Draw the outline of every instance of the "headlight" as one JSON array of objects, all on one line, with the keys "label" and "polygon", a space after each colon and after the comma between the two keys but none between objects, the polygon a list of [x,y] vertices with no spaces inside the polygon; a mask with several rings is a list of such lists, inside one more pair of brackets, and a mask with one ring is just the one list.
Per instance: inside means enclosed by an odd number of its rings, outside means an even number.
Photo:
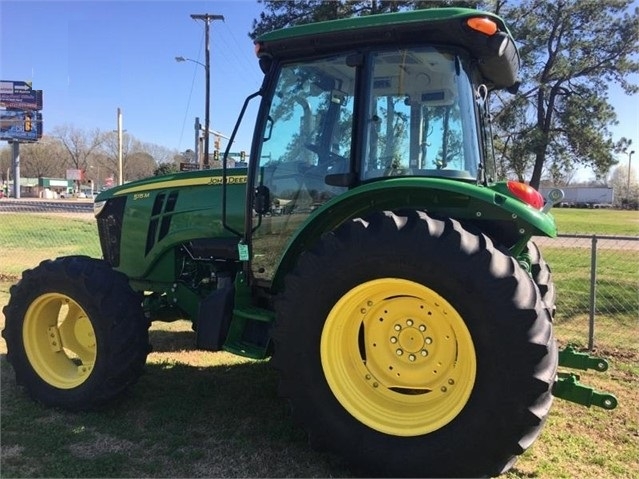
[{"label": "headlight", "polygon": [[96,201],[98,202],[94,202],[93,210],[95,218],[96,217],[97,217],[106,205],[107,201]]}]

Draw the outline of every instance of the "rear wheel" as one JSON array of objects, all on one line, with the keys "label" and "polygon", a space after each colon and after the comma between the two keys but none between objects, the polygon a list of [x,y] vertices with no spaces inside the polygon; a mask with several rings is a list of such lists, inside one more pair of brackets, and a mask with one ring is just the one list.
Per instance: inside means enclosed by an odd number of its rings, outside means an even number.
[{"label": "rear wheel", "polygon": [[353,221],[324,236],[314,248],[301,256],[296,267],[287,277],[283,295],[279,298],[273,364],[281,372],[280,393],[290,401],[294,417],[305,427],[314,446],[338,452],[368,473],[401,476],[491,476],[505,471],[536,438],[549,411],[557,358],[550,319],[540,300],[537,287],[513,258],[502,253],[484,235],[467,231],[457,221],[432,219],[424,213],[408,212],[402,215],[387,213]]},{"label": "rear wheel", "polygon": [[130,288],[126,276],[111,269],[105,261],[79,256],[44,261],[36,268],[24,272],[21,281],[12,287],[10,301],[4,309],[6,324],[2,334],[7,343],[8,359],[15,371],[17,383],[23,385],[33,398],[47,405],[76,410],[89,409],[99,406],[118,396],[137,380],[143,369],[149,349],[148,336],[148,324],[141,309],[141,297]]},{"label": "rear wheel", "polygon": [[540,292],[542,301],[553,318],[556,311],[556,291],[550,267],[543,257],[537,245],[532,241],[527,244],[527,251],[530,258],[531,268],[531,275]]}]

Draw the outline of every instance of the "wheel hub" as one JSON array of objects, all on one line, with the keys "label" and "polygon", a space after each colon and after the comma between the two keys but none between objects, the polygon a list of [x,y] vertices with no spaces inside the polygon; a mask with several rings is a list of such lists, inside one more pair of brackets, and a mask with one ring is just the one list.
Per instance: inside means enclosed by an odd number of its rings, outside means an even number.
[{"label": "wheel hub", "polygon": [[344,295],[331,311],[326,321],[322,335],[321,352],[322,363],[329,386],[342,405],[361,421],[375,429],[397,435],[408,436],[432,431],[451,421],[463,408],[473,388],[476,372],[475,351],[470,334],[462,318],[445,299],[429,288],[407,280],[384,278],[361,284]]},{"label": "wheel hub", "polygon": [[23,342],[27,356],[36,373],[46,382],[60,389],[69,389],[77,387],[85,381],[93,369],[97,355],[97,347],[94,329],[84,309],[70,297],[59,293],[48,293],[40,296],[32,302],[26,313],[23,328]]},{"label": "wheel hub", "polygon": [[414,320],[409,318],[405,322],[403,326],[401,321],[395,324],[393,328],[399,334],[390,336],[390,343],[397,346],[396,353],[399,357],[407,354],[407,359],[412,362],[416,361],[419,357],[424,358],[428,356],[427,344],[432,343],[432,339],[426,335],[427,327],[421,323],[416,326]]}]

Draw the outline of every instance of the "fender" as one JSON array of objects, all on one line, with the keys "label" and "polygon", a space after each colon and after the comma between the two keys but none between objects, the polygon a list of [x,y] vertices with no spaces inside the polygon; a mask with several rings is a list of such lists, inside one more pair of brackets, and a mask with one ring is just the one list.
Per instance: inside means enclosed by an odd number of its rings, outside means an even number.
[{"label": "fender", "polygon": [[460,220],[476,220],[511,223],[521,237],[542,236],[555,237],[557,233],[555,222],[551,214],[536,209],[510,194],[504,182],[484,186],[438,178],[413,178],[389,178],[359,186],[329,201],[317,209],[302,225],[289,241],[278,265],[273,281],[274,290],[279,291],[282,287],[285,274],[292,269],[298,255],[308,248],[324,233],[333,230],[347,220],[365,215],[371,212],[405,208],[420,209],[436,215],[454,218]]}]

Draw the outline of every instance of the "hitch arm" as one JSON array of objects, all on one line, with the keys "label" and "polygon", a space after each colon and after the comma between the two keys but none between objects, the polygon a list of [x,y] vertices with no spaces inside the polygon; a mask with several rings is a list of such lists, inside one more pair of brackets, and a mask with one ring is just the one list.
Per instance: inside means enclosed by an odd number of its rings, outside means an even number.
[{"label": "hitch arm", "polygon": [[592,388],[582,385],[579,381],[579,376],[572,373],[558,373],[558,378],[553,387],[552,394],[556,397],[589,407],[594,405],[609,410],[616,408],[618,401],[614,395],[596,391]]},{"label": "hitch arm", "polygon": [[605,372],[608,368],[608,362],[604,359],[588,355],[587,353],[583,353],[577,352],[575,348],[571,345],[568,345],[563,351],[559,351],[559,366],[562,366],[575,369],[584,370],[593,369],[599,372]]},{"label": "hitch arm", "polygon": [[[579,376],[572,373],[559,372],[555,383],[552,390],[552,394],[556,397],[589,407],[593,405],[609,410],[616,408],[618,402],[616,397],[611,394],[595,391],[594,389],[579,383]],[[608,368],[608,362],[604,359],[592,356],[586,353],[579,353],[572,345],[568,345],[564,350],[559,352],[558,365],[565,367],[582,370],[594,369],[599,372],[605,372]]]}]

